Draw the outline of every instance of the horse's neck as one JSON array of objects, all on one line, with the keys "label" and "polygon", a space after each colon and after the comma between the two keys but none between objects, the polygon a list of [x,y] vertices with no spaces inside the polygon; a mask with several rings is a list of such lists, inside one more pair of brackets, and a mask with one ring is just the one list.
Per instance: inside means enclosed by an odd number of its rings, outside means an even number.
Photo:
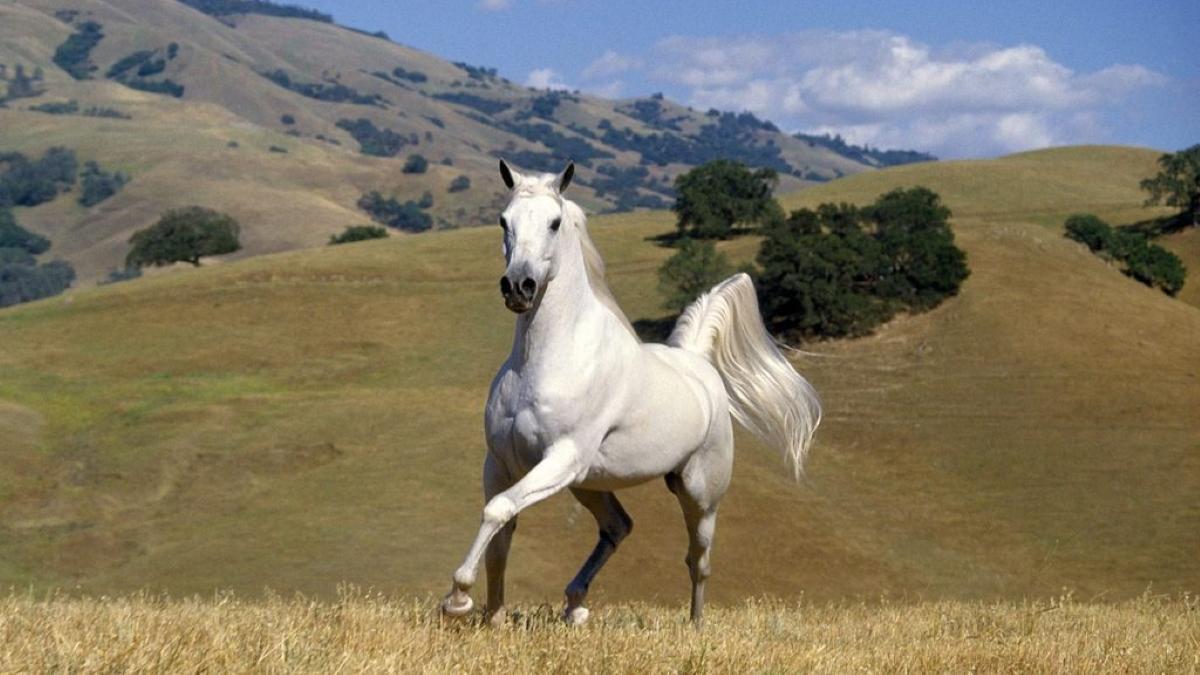
[{"label": "horse's neck", "polygon": [[514,363],[523,368],[549,361],[552,366],[556,363],[560,366],[574,351],[589,348],[585,342],[578,339],[580,330],[597,324],[592,319],[599,318],[604,310],[591,288],[586,275],[582,253],[577,247],[571,247],[567,259],[562,261],[557,274],[548,284],[543,296],[535,309],[518,317],[512,352]]}]

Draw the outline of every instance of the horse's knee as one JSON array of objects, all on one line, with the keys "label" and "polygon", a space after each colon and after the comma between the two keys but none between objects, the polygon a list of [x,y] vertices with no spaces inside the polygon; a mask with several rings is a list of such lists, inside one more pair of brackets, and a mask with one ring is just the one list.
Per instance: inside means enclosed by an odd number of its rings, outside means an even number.
[{"label": "horse's knee", "polygon": [[516,505],[509,499],[503,495],[499,495],[488,501],[483,510],[483,522],[499,525],[504,525],[516,515]]}]

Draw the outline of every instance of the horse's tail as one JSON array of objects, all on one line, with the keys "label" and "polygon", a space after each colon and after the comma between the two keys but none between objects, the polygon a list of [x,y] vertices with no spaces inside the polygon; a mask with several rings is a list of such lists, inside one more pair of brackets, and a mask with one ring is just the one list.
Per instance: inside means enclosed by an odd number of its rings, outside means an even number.
[{"label": "horse's tail", "polygon": [[748,274],[740,273],[725,280],[699,298],[685,310],[677,322],[668,343],[706,357],[720,373],[731,401],[731,416],[765,443],[779,449],[790,463],[797,478],[802,474],[805,456],[821,418],[821,406],[816,392],[809,382],[796,372],[777,347],[763,324],[753,284]]}]

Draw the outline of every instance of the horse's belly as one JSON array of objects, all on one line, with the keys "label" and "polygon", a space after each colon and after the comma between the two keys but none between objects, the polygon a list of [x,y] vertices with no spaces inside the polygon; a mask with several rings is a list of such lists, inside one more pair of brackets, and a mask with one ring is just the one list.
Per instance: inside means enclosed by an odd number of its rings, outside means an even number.
[{"label": "horse's belly", "polygon": [[678,468],[697,444],[676,436],[671,442],[660,443],[650,434],[617,431],[609,435],[601,445],[595,459],[577,485],[586,489],[603,490],[613,490],[634,486],[660,477]]}]

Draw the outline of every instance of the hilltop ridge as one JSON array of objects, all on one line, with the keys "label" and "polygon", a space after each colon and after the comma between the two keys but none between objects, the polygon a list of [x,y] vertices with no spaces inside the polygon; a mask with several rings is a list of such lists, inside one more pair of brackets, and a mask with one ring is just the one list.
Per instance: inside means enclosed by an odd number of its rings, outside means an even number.
[{"label": "hilltop ridge", "polygon": [[[36,154],[58,144],[131,176],[129,187],[110,201],[88,210],[56,204],[17,214],[22,223],[55,242],[49,256],[66,258],[89,283],[122,263],[130,234],[153,223],[167,208],[197,204],[231,213],[243,224],[244,248],[235,258],[319,245],[346,226],[367,223],[371,217],[357,203],[370,190],[421,206],[436,229],[490,223],[503,194],[495,180],[495,159],[501,155],[526,170],[558,170],[569,158],[577,162],[576,199],[592,213],[668,206],[673,198],[673,178],[685,169],[713,158],[728,157],[779,171],[782,192],[883,166],[874,152],[790,135],[751,114],[693,110],[659,96],[612,101],[580,92],[533,90],[504,79],[492,68],[448,61],[379,36],[336,25],[329,16],[254,0],[20,0],[0,5],[0,65],[39,74],[33,97],[11,98],[0,112],[0,149]],[[413,154],[425,158],[427,169],[405,173],[405,161]],[[90,117],[81,112],[96,108],[114,112],[110,117]]]}]

